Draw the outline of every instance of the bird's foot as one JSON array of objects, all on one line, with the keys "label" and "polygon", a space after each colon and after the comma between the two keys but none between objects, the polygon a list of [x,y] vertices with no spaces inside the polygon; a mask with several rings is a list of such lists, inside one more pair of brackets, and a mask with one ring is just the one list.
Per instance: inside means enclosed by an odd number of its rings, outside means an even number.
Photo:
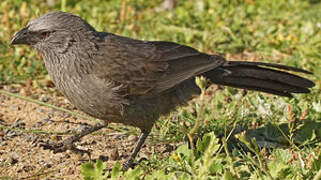
[{"label": "bird's foot", "polygon": [[148,135],[150,132],[150,130],[144,130],[140,136],[129,158],[123,165],[123,171],[127,171],[130,168],[134,168],[136,164],[134,162],[135,158],[137,155],[137,154],[141,148]]},{"label": "bird's foot", "polygon": [[130,168],[134,168],[136,164],[134,162],[132,158],[129,159],[123,164],[122,169],[124,171],[126,171]]},{"label": "bird's foot", "polygon": [[64,151],[70,150],[76,153],[81,154],[87,154],[90,158],[90,153],[89,151],[76,148],[73,143],[74,143],[73,138],[68,138],[61,142],[58,142],[48,141],[40,144],[40,147],[43,147],[44,150],[48,149],[53,151],[53,153],[57,153],[66,152]]},{"label": "bird's foot", "polygon": [[68,150],[81,154],[87,154],[89,157],[90,159],[90,152],[86,150],[82,150],[75,147],[73,143],[77,141],[81,138],[89,134],[105,127],[109,124],[105,122],[106,123],[101,124],[99,123],[93,126],[90,126],[90,127],[83,130],[78,134],[76,134],[68,138],[61,142],[46,142],[39,145],[45,149],[47,149],[51,150],[55,153],[64,152]]}]

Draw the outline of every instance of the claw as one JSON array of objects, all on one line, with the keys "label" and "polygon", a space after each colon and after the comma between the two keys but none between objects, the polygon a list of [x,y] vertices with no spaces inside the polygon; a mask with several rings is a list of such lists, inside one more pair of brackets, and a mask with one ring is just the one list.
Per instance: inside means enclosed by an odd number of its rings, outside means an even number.
[{"label": "claw", "polygon": [[68,150],[70,150],[76,153],[82,154],[86,154],[90,157],[91,157],[91,153],[87,150],[84,150],[76,148],[73,144],[73,142],[70,142],[69,139],[67,139],[61,142],[55,142],[49,141],[40,144],[40,147],[43,147],[44,150],[52,150],[54,154],[55,153],[59,153],[64,152]]},{"label": "claw", "polygon": [[130,168],[134,168],[135,166],[135,162],[134,164],[133,159],[129,159],[123,164],[122,169],[124,171],[126,171]]},{"label": "claw", "polygon": [[90,152],[86,150],[82,150],[75,147],[74,147],[73,143],[77,141],[84,136],[91,133],[108,126],[108,123],[105,122],[104,124],[99,124],[99,123],[87,129],[85,129],[81,132],[80,133],[70,137],[61,142],[51,142],[41,143],[40,146],[41,147],[45,148],[43,149],[48,149],[53,151],[55,153],[64,152],[68,150],[70,150],[74,152],[82,154],[87,154],[91,159],[91,155]]},{"label": "claw", "polygon": [[90,151],[86,150],[79,149],[73,146],[72,146],[70,150],[79,154],[84,155],[82,154],[87,154],[89,158],[90,159],[91,159],[91,155]]},{"label": "claw", "polygon": [[40,147],[43,147],[44,150],[51,150],[55,153],[63,152],[67,150],[67,147],[65,146],[64,145],[62,142],[58,142],[58,143],[50,141],[46,141],[48,142],[40,143]]}]

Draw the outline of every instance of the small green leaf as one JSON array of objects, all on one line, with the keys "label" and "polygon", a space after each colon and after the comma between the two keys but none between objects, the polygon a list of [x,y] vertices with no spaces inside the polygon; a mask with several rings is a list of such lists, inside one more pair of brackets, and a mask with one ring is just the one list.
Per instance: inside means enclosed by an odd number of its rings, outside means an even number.
[{"label": "small green leaf", "polygon": [[134,168],[136,169],[130,169],[123,175],[127,178],[125,179],[132,180],[137,180],[141,179],[141,177],[143,173],[142,169],[139,167]]},{"label": "small green leaf", "polygon": [[184,145],[179,146],[176,151],[177,153],[182,154],[186,156],[188,156],[189,155],[191,151],[188,147],[188,144],[184,144]]},{"label": "small green leaf", "polygon": [[94,167],[94,165],[91,160],[87,163],[81,165],[81,172],[85,180],[103,180],[107,178],[107,174],[105,174],[104,176],[103,171],[106,167],[106,163],[103,163],[101,160],[97,160],[96,165],[96,167]]},{"label": "small green leaf", "polygon": [[117,161],[114,166],[111,172],[111,176],[114,180],[114,178],[119,178],[122,174],[122,168],[121,164]]},{"label": "small green leaf", "polygon": [[231,172],[227,171],[225,171],[224,174],[223,178],[225,179],[223,180],[232,180],[236,179]]}]

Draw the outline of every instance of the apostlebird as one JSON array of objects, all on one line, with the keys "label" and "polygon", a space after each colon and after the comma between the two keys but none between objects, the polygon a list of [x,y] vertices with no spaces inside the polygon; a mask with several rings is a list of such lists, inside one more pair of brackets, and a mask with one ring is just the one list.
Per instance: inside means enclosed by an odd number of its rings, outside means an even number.
[{"label": "apostlebird", "polygon": [[66,12],[51,12],[30,21],[24,28],[15,34],[11,41],[11,45],[22,44],[29,45],[40,52],[44,60],[45,66],[57,89],[73,103],[76,107],[89,115],[99,119],[103,122],[84,130],[79,134],[68,138],[59,143],[49,143],[44,147],[57,152],[62,152],[68,149],[78,150],[72,144],[76,141],[88,134],[107,126],[111,122],[134,126],[141,129],[141,134],[129,158],[122,166],[125,170],[133,166],[134,160],[155,122],[160,116],[168,113],[177,106],[185,103],[202,92],[195,82],[195,76],[204,76],[212,83],[250,90],[254,90],[282,96],[292,97],[291,93],[310,93],[309,88],[313,87],[314,83],[307,79],[284,71],[285,70],[311,74],[310,72],[300,69],[283,65],[258,62],[234,61],[228,61],[222,56],[206,54],[187,46],[171,42],[159,41],[141,41],[105,32],[98,32],[82,18]]}]

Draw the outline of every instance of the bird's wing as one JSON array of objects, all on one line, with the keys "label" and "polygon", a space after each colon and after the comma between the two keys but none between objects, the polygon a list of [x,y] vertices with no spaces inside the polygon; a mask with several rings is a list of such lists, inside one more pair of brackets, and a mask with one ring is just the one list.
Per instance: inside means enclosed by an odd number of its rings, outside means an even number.
[{"label": "bird's wing", "polygon": [[190,47],[170,42],[154,41],[140,41],[114,35],[107,35],[103,43],[99,44],[99,51],[104,53],[100,57],[97,64],[98,64],[97,77],[110,81],[121,92],[127,95],[131,95],[138,96],[142,95],[147,96],[164,91],[180,83],[185,80],[214,68],[224,63],[225,62],[224,58],[214,58],[211,56],[200,52]]}]

